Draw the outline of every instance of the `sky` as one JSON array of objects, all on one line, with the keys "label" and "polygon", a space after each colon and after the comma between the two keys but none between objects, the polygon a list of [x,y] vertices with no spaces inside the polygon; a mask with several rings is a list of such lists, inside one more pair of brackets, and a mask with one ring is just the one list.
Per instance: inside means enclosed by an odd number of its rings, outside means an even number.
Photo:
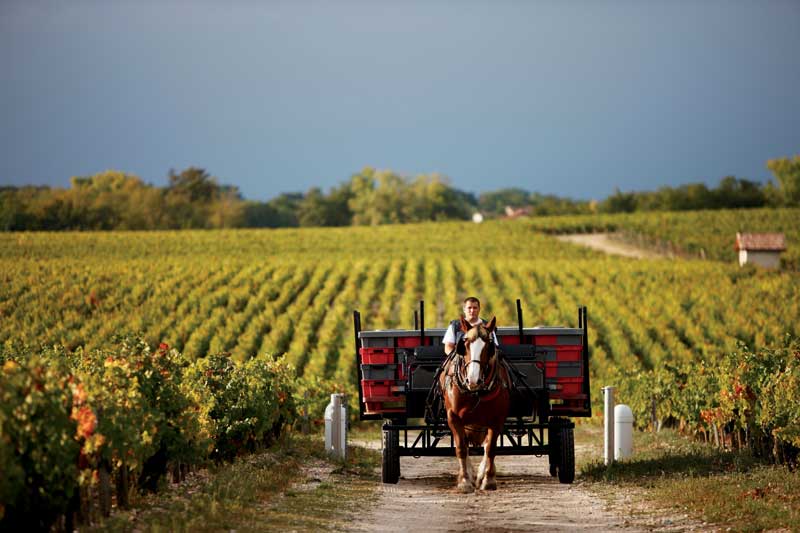
[{"label": "sky", "polygon": [[800,153],[800,0],[686,1],[356,1],[0,0],[0,185],[34,184],[67,187],[71,176],[87,176],[113,168],[164,186],[169,170],[201,166],[223,183],[238,186],[245,198],[264,201],[281,193],[336,186],[367,166],[412,176],[437,172],[448,177],[456,188],[476,193],[510,187],[583,199],[603,199],[615,190],[648,190],[694,182],[716,185],[726,175],[763,182],[772,178],[765,161]]}]

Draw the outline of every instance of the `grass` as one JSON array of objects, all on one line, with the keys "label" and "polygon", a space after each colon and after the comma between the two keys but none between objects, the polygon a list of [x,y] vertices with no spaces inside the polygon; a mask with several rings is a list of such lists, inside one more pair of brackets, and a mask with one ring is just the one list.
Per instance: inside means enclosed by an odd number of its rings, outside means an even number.
[{"label": "grass", "polygon": [[268,531],[341,529],[356,512],[359,506],[376,488],[378,479],[374,469],[379,463],[379,453],[359,447],[349,447],[346,461],[336,461],[326,456],[321,437],[290,434],[268,450],[241,458],[232,463],[218,465],[191,475],[187,481],[177,485],[165,485],[158,493],[141,498],[132,510],[115,513],[101,528],[117,531]]},{"label": "grass", "polygon": [[599,493],[613,495],[609,488],[628,488],[641,499],[667,513],[687,514],[696,519],[730,531],[800,530],[800,477],[784,467],[767,464],[745,451],[730,452],[689,440],[673,431],[665,430],[657,434],[639,433],[634,434],[634,456],[630,459],[606,467],[599,458],[602,451],[602,429],[595,426],[579,426],[575,436],[580,449],[591,449],[577,456],[581,472],[580,480]]},{"label": "grass", "polygon": [[[226,531],[345,530],[363,508],[363,502],[372,498],[380,483],[376,470],[380,463],[379,452],[359,446],[349,446],[347,461],[333,461],[325,454],[320,436],[289,434],[270,449],[192,474],[186,482],[176,485],[167,484],[156,494],[142,498],[133,510],[117,513],[100,527],[116,531]],[[800,477],[786,468],[765,464],[747,453],[721,451],[701,443],[693,442],[670,430],[634,434],[634,458],[608,467],[602,464],[603,439],[602,428],[592,424],[583,424],[576,427],[576,459],[580,473],[577,481],[597,494],[607,498],[613,506],[626,505],[621,511],[652,523],[653,513],[666,518],[687,516],[718,529],[736,531],[800,531]],[[353,442],[380,438],[380,425],[364,425],[352,429],[349,437]]]}]

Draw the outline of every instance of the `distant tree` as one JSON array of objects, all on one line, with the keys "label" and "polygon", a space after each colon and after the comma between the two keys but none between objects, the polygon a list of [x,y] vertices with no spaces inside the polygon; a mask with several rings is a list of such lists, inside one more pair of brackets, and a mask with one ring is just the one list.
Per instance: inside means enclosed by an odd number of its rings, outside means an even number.
[{"label": "distant tree", "polygon": [[208,228],[213,227],[210,220],[211,210],[211,204],[220,197],[220,188],[215,177],[208,174],[203,168],[190,167],[178,173],[170,169],[168,176],[168,186],[164,192],[166,208],[170,227],[178,229],[199,228]]},{"label": "distant tree", "polygon": [[190,167],[177,174],[171,169],[168,174],[168,191],[173,194],[179,194],[187,196],[190,201],[195,202],[208,202],[212,200],[217,196],[219,189],[216,178],[208,174],[204,169],[195,167]]},{"label": "distant tree", "polygon": [[777,191],[777,200],[781,205],[792,206],[796,206],[800,205],[800,154],[790,158],[772,159],[767,162],[767,167],[773,174],[778,182]]},{"label": "distant tree", "polygon": [[352,223],[353,214],[349,206],[349,202],[353,195],[349,183],[343,183],[338,186],[333,188],[327,198],[327,225],[334,226],[346,226]]},{"label": "distant tree", "polygon": [[520,207],[530,205],[530,196],[528,192],[520,188],[505,188],[500,190],[480,194],[478,198],[478,207],[485,212],[499,215],[505,213],[505,206]]},{"label": "distant tree", "polygon": [[8,231],[13,230],[20,208],[16,199],[16,192],[14,188],[8,187],[0,187],[0,231]]},{"label": "distant tree", "polygon": [[269,201],[268,203],[275,211],[277,215],[278,227],[295,227],[299,225],[298,216],[298,210],[303,198],[303,193],[283,193]]},{"label": "distant tree", "polygon": [[474,197],[453,189],[447,177],[435,173],[428,175],[419,175],[407,185],[408,189],[406,203],[403,207],[405,211],[405,219],[409,221],[417,221],[463,219],[469,218],[477,206]]},{"label": "distant tree", "polygon": [[245,208],[243,200],[238,188],[234,186],[225,185],[218,188],[216,199],[209,206],[209,220],[211,227],[218,228],[235,228],[244,226],[245,216],[244,214]]},{"label": "distant tree", "polygon": [[693,184],[689,184],[682,187],[685,197],[685,209],[690,209],[695,210],[708,208],[715,203],[714,196],[704,183],[695,183]]},{"label": "distant tree", "polygon": [[570,214],[587,213],[591,212],[589,202],[572,200],[568,198],[563,198],[552,195],[543,195],[539,193],[531,193],[529,197],[529,203],[533,208],[533,214],[540,216]]},{"label": "distant tree", "polygon": [[265,202],[248,201],[244,202],[243,211],[244,227],[255,228],[270,228],[281,227],[283,220],[277,210],[269,204]]},{"label": "distant tree", "polygon": [[340,226],[349,225],[352,219],[348,203],[350,196],[350,189],[347,183],[333,189],[329,195],[324,195],[320,189],[316,187],[310,189],[305,195],[298,207],[298,219],[300,226]]},{"label": "distant tree", "polygon": [[365,167],[360,173],[352,175],[349,182],[349,188],[351,192],[351,196],[348,202],[348,206],[353,215],[352,222],[355,225],[374,225],[380,223],[380,216],[378,212],[375,197],[375,170],[370,167]]},{"label": "distant tree", "polygon": [[600,204],[600,210],[604,212],[613,213],[628,212],[632,212],[636,210],[636,193],[623,193],[616,187],[613,194]]},{"label": "distant tree", "polygon": [[[766,201],[765,195],[759,184],[745,179],[738,179],[733,176],[727,176],[721,180],[719,185],[714,191],[714,196],[716,196],[716,206],[723,208],[734,208],[757,207],[765,205]],[[703,207],[694,207],[697,209]]]},{"label": "distant tree", "polygon": [[305,195],[302,201],[299,203],[297,216],[300,226],[324,226],[328,225],[328,202],[321,190],[315,186],[309,190]]}]

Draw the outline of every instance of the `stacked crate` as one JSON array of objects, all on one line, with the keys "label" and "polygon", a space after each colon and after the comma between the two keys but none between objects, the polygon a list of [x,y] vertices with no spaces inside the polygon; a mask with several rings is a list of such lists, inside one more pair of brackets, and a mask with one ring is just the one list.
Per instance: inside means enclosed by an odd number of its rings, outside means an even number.
[{"label": "stacked crate", "polygon": [[550,398],[555,401],[552,407],[555,412],[565,409],[581,406],[587,398],[583,390],[584,378],[582,337],[578,335],[555,336],[543,335],[535,337],[536,349],[537,353],[543,353],[545,361],[545,386],[548,390]]},{"label": "stacked crate", "polygon": [[359,350],[361,361],[361,378],[362,400],[364,404],[364,410],[365,414],[398,413],[405,412],[405,382],[404,369],[394,347],[363,347]]}]

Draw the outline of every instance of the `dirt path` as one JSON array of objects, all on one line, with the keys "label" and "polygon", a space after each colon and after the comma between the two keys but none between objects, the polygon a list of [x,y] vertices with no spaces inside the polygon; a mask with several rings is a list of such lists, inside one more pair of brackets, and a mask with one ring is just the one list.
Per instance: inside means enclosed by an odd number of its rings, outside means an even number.
[{"label": "dirt path", "polygon": [[610,254],[642,259],[643,258],[658,258],[663,256],[655,252],[634,246],[623,242],[614,238],[613,234],[605,233],[594,233],[590,234],[577,234],[556,236],[559,240],[585,246]]},{"label": "dirt path", "polygon": [[[680,520],[652,516],[643,521],[640,508],[634,513],[615,510],[603,499],[593,494],[579,484],[563,485],[549,475],[547,457],[505,456],[496,459],[498,487],[497,491],[478,491],[472,494],[463,494],[455,490],[455,458],[401,458],[401,479],[397,485],[379,485],[376,500],[364,506],[357,522],[352,524],[352,531],[460,531],[634,531],[673,530]],[[682,524],[677,530],[695,529]],[[478,457],[472,457],[473,465],[477,467]],[[369,446],[381,445],[370,441]]]}]

